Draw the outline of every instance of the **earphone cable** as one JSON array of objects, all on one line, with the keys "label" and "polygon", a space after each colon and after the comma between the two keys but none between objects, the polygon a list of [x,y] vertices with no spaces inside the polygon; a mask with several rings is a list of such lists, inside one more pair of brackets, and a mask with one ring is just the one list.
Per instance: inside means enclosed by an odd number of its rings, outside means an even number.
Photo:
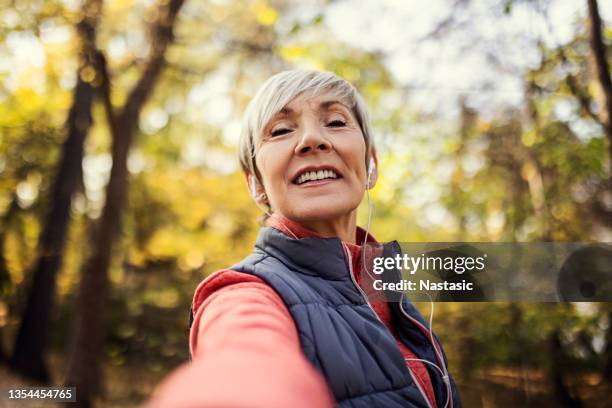
[{"label": "earphone cable", "polygon": [[[433,320],[435,309],[433,300],[430,294],[426,290],[425,293],[429,299],[430,306],[429,325],[428,331],[431,343],[435,353],[440,357],[442,364],[442,368],[436,364],[427,360],[421,359],[404,359],[407,360],[418,360],[426,363],[436,368],[441,374],[447,393],[447,398],[444,407],[446,408],[452,399],[451,394],[449,375],[446,365],[435,344],[435,341],[433,333]],[[363,268],[372,281],[376,280],[367,267],[366,258],[366,251],[367,239],[370,231],[373,208],[370,196],[370,185],[372,172],[369,168],[367,177],[366,192],[367,208],[368,210],[366,228],[361,249],[362,261],[362,270]],[[404,293],[403,291],[397,290],[392,290],[398,293]]]}]

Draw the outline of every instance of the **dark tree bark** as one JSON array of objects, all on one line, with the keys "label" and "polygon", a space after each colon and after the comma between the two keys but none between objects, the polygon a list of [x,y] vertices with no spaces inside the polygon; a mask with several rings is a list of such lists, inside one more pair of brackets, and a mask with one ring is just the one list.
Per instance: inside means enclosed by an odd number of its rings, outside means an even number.
[{"label": "dark tree bark", "polygon": [[563,370],[563,362],[567,357],[564,351],[560,338],[560,329],[557,328],[548,335],[548,344],[550,360],[550,365],[548,374],[553,390],[553,395],[557,404],[556,406],[566,408],[582,408],[583,405],[580,399],[571,395],[563,380],[562,372]]},{"label": "dark tree bark", "polygon": [[[14,193],[13,196],[6,212],[3,214],[0,226],[0,296],[8,310],[8,301],[10,289],[12,284],[6,261],[4,254],[4,247],[6,235],[10,222],[19,210],[19,207]],[[0,363],[8,363],[9,357],[4,348],[4,332],[3,327],[0,327]]]},{"label": "dark tree bark", "polygon": [[602,21],[599,12],[597,0],[587,0],[589,13],[588,23],[590,35],[590,46],[594,59],[599,83],[601,87],[604,98],[604,127],[608,140],[610,173],[610,186],[612,189],[612,79],[610,75],[610,70],[607,58],[607,51],[603,40],[602,29]]},{"label": "dark tree bark", "polygon": [[110,102],[110,81],[108,72],[104,71],[103,90],[104,102],[112,138],[112,167],[109,181],[106,188],[106,200],[100,220],[96,227],[91,254],[83,266],[79,297],[79,312],[76,316],[72,353],[67,371],[66,384],[77,387],[79,396],[75,407],[88,407],[93,405],[94,398],[103,392],[103,373],[102,369],[104,340],[106,332],[103,316],[109,288],[108,270],[111,262],[113,241],[118,238],[121,227],[121,213],[126,197],[128,181],[127,160],[129,151],[137,133],[139,116],[144,105],[151,94],[165,63],[164,56],[167,48],[173,39],[173,30],[177,15],[185,0],[160,1],[158,17],[151,28],[151,52],[148,58],[142,75],[128,96],[125,104],[116,116]]},{"label": "dark tree bark", "polygon": [[49,374],[44,359],[50,314],[53,304],[57,272],[60,268],[69,219],[72,196],[78,187],[82,176],[83,145],[92,123],[92,107],[95,94],[95,86],[90,77],[84,74],[95,64],[95,35],[101,0],[90,0],[83,5],[83,17],[76,27],[82,42],[81,60],[77,81],[74,91],[73,100],[66,124],[67,138],[63,144],[57,171],[51,192],[50,205],[38,243],[38,257],[33,272],[33,276],[10,364],[12,370],[28,378],[42,382],[49,382]]}]

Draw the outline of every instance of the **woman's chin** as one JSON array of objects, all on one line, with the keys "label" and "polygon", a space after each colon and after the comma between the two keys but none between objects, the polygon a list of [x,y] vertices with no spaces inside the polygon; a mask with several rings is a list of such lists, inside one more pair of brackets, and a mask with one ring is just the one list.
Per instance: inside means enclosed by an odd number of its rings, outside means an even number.
[{"label": "woman's chin", "polygon": [[349,215],[354,211],[356,207],[348,207],[345,205],[336,205],[333,203],[328,202],[326,203],[311,203],[314,205],[306,205],[296,208],[292,211],[293,217],[288,218],[293,218],[298,222],[303,221],[309,222],[326,221],[333,221]]}]

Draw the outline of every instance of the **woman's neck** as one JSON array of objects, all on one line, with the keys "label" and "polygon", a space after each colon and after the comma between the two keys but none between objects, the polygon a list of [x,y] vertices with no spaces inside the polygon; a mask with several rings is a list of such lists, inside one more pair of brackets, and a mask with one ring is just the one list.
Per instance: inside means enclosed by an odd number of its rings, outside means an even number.
[{"label": "woman's neck", "polygon": [[355,243],[356,237],[356,216],[348,217],[341,219],[337,219],[332,222],[325,220],[310,221],[300,222],[303,226],[314,231],[327,238],[332,237],[336,237],[344,242]]},{"label": "woman's neck", "polygon": [[279,213],[274,213],[272,216],[279,220],[283,224],[290,229],[300,228],[305,229],[304,233],[298,233],[298,235],[313,235],[326,238],[336,237],[340,239],[341,241],[356,244],[356,209],[353,212],[333,221],[323,220],[307,221],[309,220],[292,220]]}]

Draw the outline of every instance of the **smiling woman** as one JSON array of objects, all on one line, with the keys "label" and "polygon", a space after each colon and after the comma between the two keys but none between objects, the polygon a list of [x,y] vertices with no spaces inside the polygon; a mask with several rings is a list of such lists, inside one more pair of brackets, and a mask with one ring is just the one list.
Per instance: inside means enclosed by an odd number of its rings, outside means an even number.
[{"label": "smiling woman", "polygon": [[367,109],[361,97],[351,84],[331,73],[298,70],[278,73],[264,84],[246,109],[240,145],[240,161],[254,200],[265,207],[266,225],[261,229],[252,254],[234,266],[210,275],[196,288],[191,313],[190,348],[193,362],[181,368],[162,384],[150,403],[150,407],[326,407],[334,405],[359,407],[460,407],[455,385],[446,368],[446,359],[440,345],[415,307],[405,300],[399,305],[381,300],[371,302],[359,285],[368,275],[362,276],[361,243],[375,242],[374,238],[356,225],[357,208],[367,189],[374,187],[378,178],[377,161]]},{"label": "smiling woman", "polygon": [[[371,133],[359,124],[367,122],[367,116],[358,121],[357,115],[365,116],[363,109],[355,110],[362,102],[346,91],[333,87],[334,83],[329,77],[324,77],[330,84],[304,84],[311,92],[303,92],[291,100],[270,119],[260,132],[247,128],[243,137],[243,152],[250,146],[256,147],[254,156],[251,149],[240,157],[247,177],[256,179],[259,194],[265,191],[267,198],[266,203],[273,212],[279,213],[294,221],[327,237],[339,237],[344,241],[355,242],[356,210],[363,196],[366,186],[368,155],[372,154],[375,162],[376,156],[369,137],[363,136]],[[300,71],[293,71],[280,78],[275,78],[266,85],[272,87],[278,86],[274,80],[297,81]],[[375,184],[377,176],[374,166],[370,186]],[[259,101],[258,96],[266,94],[264,86],[263,91],[254,98],[254,107]],[[312,79],[305,76],[304,82]]]},{"label": "smiling woman", "polygon": [[[260,198],[265,191],[266,199],[260,201],[273,212],[278,213],[326,236],[340,238],[344,241],[355,242],[355,231],[356,209],[362,198],[366,187],[367,168],[371,156],[376,163],[376,154],[373,145],[369,117],[365,103],[352,85],[333,74],[320,72],[295,70],[281,73],[268,80],[254,97],[246,111],[240,145],[240,161],[247,178],[255,178],[256,196]],[[373,165],[370,183],[373,187],[378,176]],[[334,173],[326,177],[323,170]]]}]

